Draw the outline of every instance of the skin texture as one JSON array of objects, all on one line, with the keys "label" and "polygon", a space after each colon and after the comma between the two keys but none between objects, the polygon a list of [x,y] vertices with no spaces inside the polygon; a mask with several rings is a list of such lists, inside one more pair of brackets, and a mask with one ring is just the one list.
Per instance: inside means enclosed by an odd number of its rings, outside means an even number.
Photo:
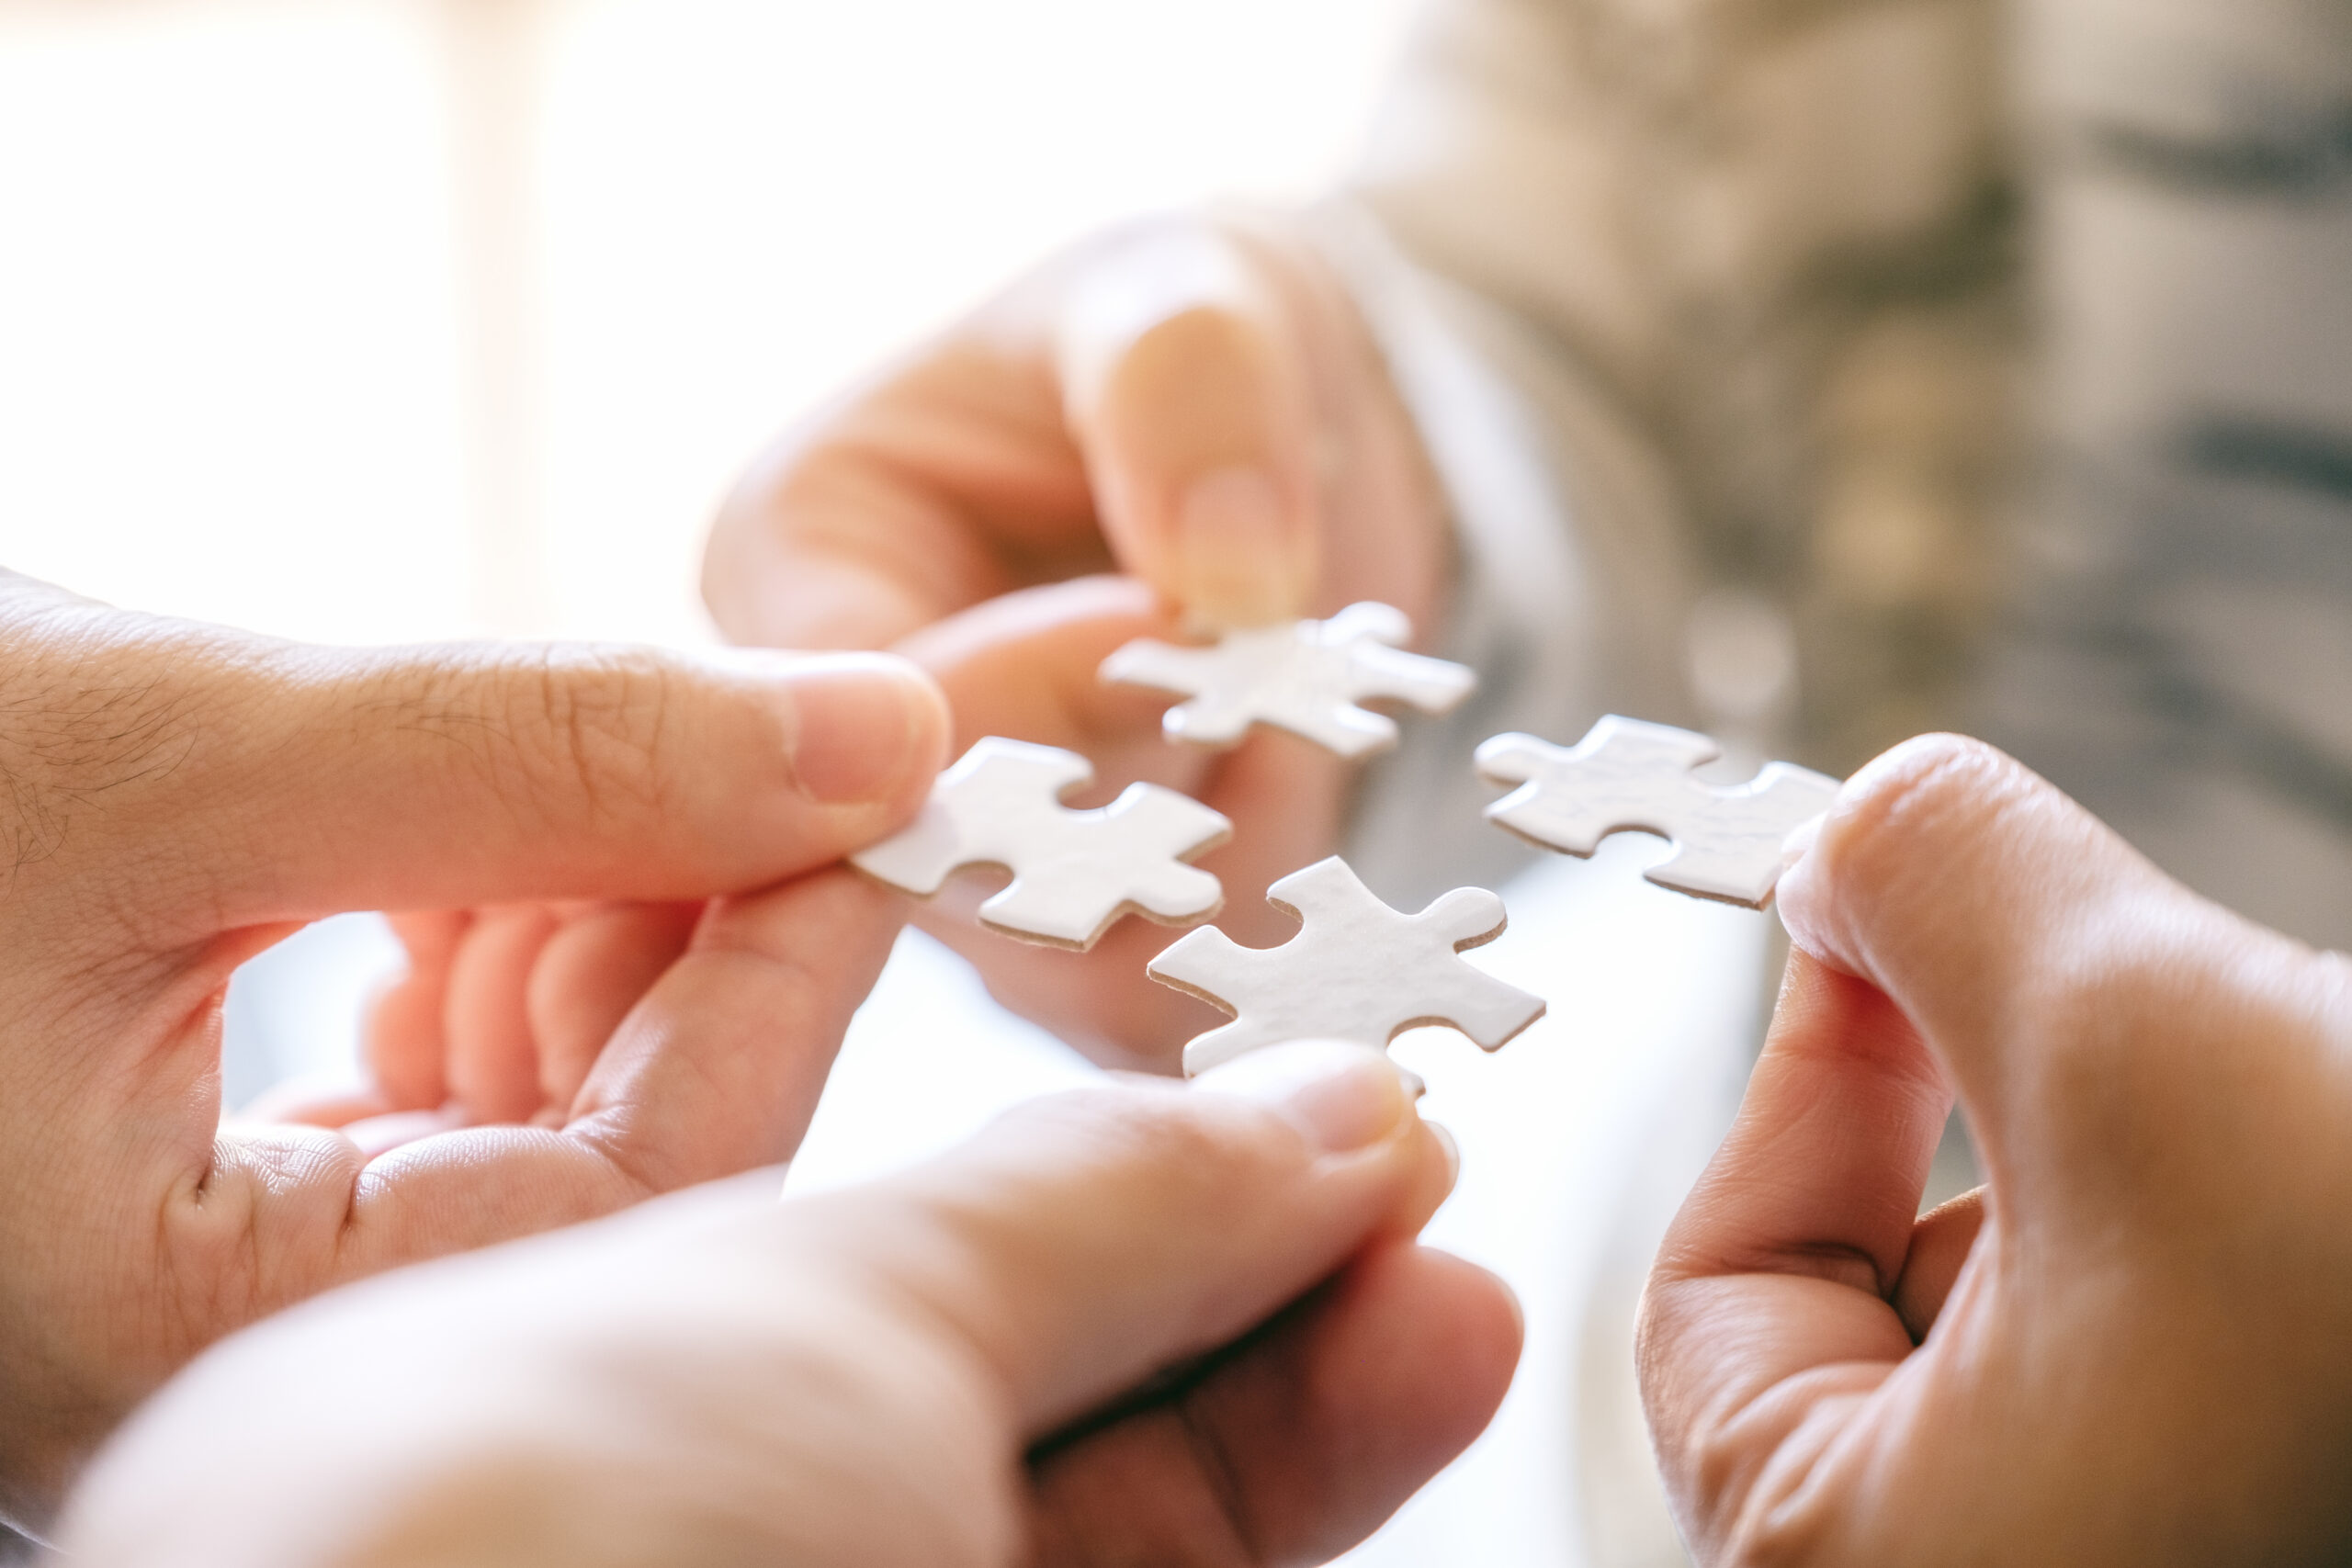
[{"label": "skin texture", "polygon": [[1483,1271],[1409,1242],[1453,1182],[1451,1145],[1419,1119],[1396,1067],[1363,1046],[1306,1042],[1267,1050],[1185,1088],[1137,1080],[1030,1103],[940,1162],[871,1187],[776,1204],[770,1179],[721,1184],[571,1232],[416,1269],[337,1292],[216,1349],[152,1403],[93,1470],[64,1531],[74,1561],[98,1568],[592,1568],[653,1562],[949,1568],[1286,1564],[1321,1562],[1364,1536],[1486,1424],[1508,1383],[1521,1333],[1510,1295]]},{"label": "skin texture", "polygon": [[[1779,893],[1796,952],[1774,1027],[1735,1129],[1668,1235],[1649,1285],[1640,1335],[1642,1386],[1684,1538],[1706,1564],[2293,1563],[2341,1561],[2352,1540],[2351,1241],[2338,1220],[2352,1182],[2352,964],[2261,930],[2176,886],[2072,803],[2006,757],[1974,742],[1936,736],[1899,747],[1855,777]],[[1989,1179],[1977,1192],[1915,1220],[1930,1154],[1956,1094]]]},{"label": "skin texture", "polygon": [[[1097,683],[1098,662],[1124,641],[1327,614],[1363,598],[1405,609],[1426,644],[1437,633],[1449,569],[1443,514],[1418,441],[1353,305],[1305,240],[1277,220],[1229,213],[1161,220],[1102,235],[1053,260],[777,442],[746,473],[714,527],[704,567],[705,598],[737,642],[803,648],[892,648],[924,666],[950,694],[958,749],[991,733],[1075,749],[1096,761],[1102,799],[1137,777],[1185,791],[1235,820],[1236,839],[1198,863],[1225,880],[1228,928],[1243,942],[1272,944],[1289,933],[1261,897],[1269,882],[1333,850],[1353,770],[1306,742],[1263,733],[1222,754],[1165,746],[1158,724],[1169,698]],[[1172,1072],[1183,1040],[1217,1021],[1213,1010],[1142,977],[1169,931],[1129,920],[1086,956],[1012,947],[972,931],[967,913],[986,886],[968,883],[916,919],[978,964],[999,998],[1111,1063]]]},{"label": "skin texture", "polygon": [[[885,957],[899,923],[892,903],[836,863],[910,817],[944,754],[946,720],[936,689],[900,661],[743,655],[706,660],[625,649],[509,646],[372,650],[315,649],[119,612],[0,573],[0,1514],[39,1531],[86,1456],[135,1404],[220,1336],[322,1290],[378,1270],[606,1213],[651,1194],[775,1161],[797,1144],[847,1019]],[[223,1127],[219,1070],[221,996],[235,965],[313,918],[365,908],[398,910],[415,967],[380,1008],[368,1045],[374,1080],[361,1094]]]}]

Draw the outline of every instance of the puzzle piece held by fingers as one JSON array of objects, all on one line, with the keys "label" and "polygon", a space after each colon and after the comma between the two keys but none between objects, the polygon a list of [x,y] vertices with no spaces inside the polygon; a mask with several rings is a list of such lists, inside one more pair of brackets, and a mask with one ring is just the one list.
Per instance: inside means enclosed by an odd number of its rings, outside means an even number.
[{"label": "puzzle piece held by fingers", "polygon": [[1223,815],[1172,790],[1143,783],[1132,784],[1106,807],[1080,811],[1060,805],[1061,796],[1092,780],[1092,766],[1076,752],[998,738],[986,738],[940,777],[917,819],[905,830],[849,857],[853,866],[904,892],[929,897],[961,866],[1000,864],[1012,872],[1012,883],[979,905],[978,919],[993,931],[1028,942],[1082,951],[1091,947],[1118,917],[1132,910],[1169,924],[1191,924],[1213,916],[1222,905],[1222,886],[1214,874],[1182,863],[1229,838],[1232,824]]},{"label": "puzzle piece held by fingers", "polygon": [[1234,1021],[1193,1039],[1184,1051],[1184,1071],[1193,1076],[1256,1049],[1297,1038],[1338,1038],[1384,1048],[1398,1032],[1425,1024],[1451,1025],[1488,1051],[1496,1050],[1544,1014],[1544,1001],[1479,971],[1458,955],[1499,936],[1507,920],[1502,900],[1486,888],[1459,888],[1409,916],[1385,904],[1336,856],[1283,877],[1268,888],[1268,900],[1302,921],[1299,935],[1272,950],[1242,947],[1214,927],[1193,931],[1163,951],[1147,969],[1151,977],[1235,1013]]},{"label": "puzzle piece held by fingers", "polygon": [[1592,855],[1602,837],[1630,829],[1673,840],[1674,853],[1644,874],[1652,883],[1695,896],[1760,908],[1770,899],[1781,872],[1783,842],[1790,830],[1829,807],[1840,781],[1786,762],[1770,762],[1745,785],[1720,787],[1694,778],[1691,770],[1720,756],[1722,749],[1710,738],[1690,731],[1609,715],[1571,750],[1523,734],[1498,735],[1479,746],[1476,769],[1488,782],[1521,786],[1486,808],[1486,818],[1536,844],[1579,856]]},{"label": "puzzle piece held by fingers", "polygon": [[1273,725],[1307,738],[1347,758],[1362,756],[1394,745],[1399,733],[1393,719],[1358,705],[1367,700],[1398,701],[1432,715],[1447,712],[1473,690],[1476,676],[1464,666],[1408,652],[1399,646],[1410,638],[1410,621],[1393,606],[1367,602],[1348,607],[1328,621],[1305,621],[1228,632],[1213,647],[1182,647],[1152,639],[1135,640],[1114,652],[1100,668],[1102,680],[1182,694],[1190,699],[1169,709],[1162,721],[1168,739],[1213,746],[1232,746],[1255,722]]}]

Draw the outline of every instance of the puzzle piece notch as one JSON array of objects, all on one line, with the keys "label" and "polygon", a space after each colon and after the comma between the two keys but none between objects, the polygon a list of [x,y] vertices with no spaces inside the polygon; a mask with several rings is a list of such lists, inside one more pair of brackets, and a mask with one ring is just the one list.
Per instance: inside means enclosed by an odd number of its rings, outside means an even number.
[{"label": "puzzle piece notch", "polygon": [[1220,747],[1236,744],[1255,723],[1270,724],[1303,736],[1344,757],[1356,758],[1395,745],[1399,734],[1394,719],[1359,705],[1363,701],[1395,700],[1432,715],[1450,711],[1475,687],[1475,674],[1467,667],[1403,650],[1411,632],[1409,619],[1391,605],[1367,602],[1350,606],[1329,619],[1231,631],[1211,647],[1182,647],[1153,639],[1139,639],[1116,649],[1101,666],[1101,679],[1184,694],[1189,699],[1168,709],[1162,722],[1170,740]]},{"label": "puzzle piece notch", "polygon": [[1479,971],[1458,955],[1500,936],[1507,920],[1499,897],[1483,888],[1455,888],[1414,915],[1396,910],[1374,896],[1336,855],[1289,874],[1269,887],[1267,900],[1302,922],[1298,935],[1270,950],[1243,947],[1214,927],[1193,931],[1163,951],[1147,969],[1151,977],[1233,1013],[1234,1021],[1196,1037],[1185,1047],[1184,1071],[1193,1076],[1256,1049],[1300,1038],[1339,1038],[1383,1047],[1407,1029],[1435,1023],[1455,1028],[1488,1052],[1498,1049],[1544,1014],[1546,1002]]},{"label": "puzzle piece notch", "polygon": [[1687,894],[1758,908],[1770,900],[1781,869],[1782,844],[1791,829],[1829,807],[1841,782],[1783,761],[1770,762],[1747,784],[1719,787],[1696,778],[1691,770],[1722,755],[1720,746],[1702,734],[1608,715],[1572,750],[1521,734],[1498,735],[1481,744],[1476,755],[1477,770],[1488,782],[1521,786],[1486,809],[1487,818],[1539,845],[1580,856],[1592,855],[1602,838],[1620,830],[1642,830],[1670,839],[1675,852],[1644,874],[1650,882]]},{"label": "puzzle piece notch", "polygon": [[1148,784],[1133,784],[1106,807],[1080,811],[1060,805],[1062,796],[1091,781],[1094,770],[1074,752],[999,738],[986,738],[940,777],[917,819],[899,834],[850,856],[851,864],[889,886],[920,897],[933,896],[960,867],[998,864],[1012,872],[1012,883],[979,905],[978,919],[990,929],[1024,941],[1084,951],[1123,915],[1134,911],[1169,924],[1190,924],[1213,917],[1222,904],[1222,886],[1213,874],[1182,863],[1229,838],[1232,825],[1223,815],[1172,790]]}]

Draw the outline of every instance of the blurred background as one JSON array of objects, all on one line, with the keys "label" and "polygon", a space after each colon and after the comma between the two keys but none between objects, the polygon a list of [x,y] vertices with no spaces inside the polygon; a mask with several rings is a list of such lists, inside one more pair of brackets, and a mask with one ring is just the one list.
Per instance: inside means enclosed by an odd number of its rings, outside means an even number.
[{"label": "blurred background", "polygon": [[1226,194],[1295,199],[1330,186],[1347,163],[1413,10],[1407,0],[0,0],[0,552],[12,566],[115,602],[332,641],[482,634],[708,639],[693,585],[702,528],[734,472],[775,429],[1062,242],[1120,215]]},{"label": "blurred background", "polygon": [[[693,585],[702,528],[732,473],[772,432],[1064,240],[1126,213],[1216,196],[1303,198],[1330,186],[1349,162],[1415,9],[1402,0],[0,0],[0,562],[119,604],[335,642],[535,635],[708,641]],[[1642,891],[1637,868],[1658,846],[1619,840],[1591,866],[1555,861],[1508,889],[1512,931],[1478,962],[1553,999],[1553,1015],[1496,1059],[1440,1036],[1400,1043],[1467,1151],[1464,1185],[1434,1235],[1510,1276],[1530,1308],[1531,1345],[1519,1383],[1493,1433],[1356,1559],[1385,1564],[1676,1563],[1630,1388],[1631,1303],[1653,1239],[1728,1113],[1761,995],[1765,919]],[[1076,1057],[994,1008],[954,959],[910,937],[857,1025],[794,1183],[813,1188],[885,1169],[955,1138],[1002,1104],[1085,1073]],[[290,1073],[348,1070],[359,1000],[399,960],[372,917],[345,917],[249,965],[232,994],[228,1073],[232,1104]]]}]

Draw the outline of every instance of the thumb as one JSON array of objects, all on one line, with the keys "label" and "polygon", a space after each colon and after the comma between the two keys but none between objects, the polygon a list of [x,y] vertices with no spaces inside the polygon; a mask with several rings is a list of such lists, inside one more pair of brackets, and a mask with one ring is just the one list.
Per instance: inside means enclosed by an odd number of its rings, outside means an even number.
[{"label": "thumb", "polygon": [[1024,1433],[1035,1438],[1167,1367],[1227,1343],[1324,1279],[1376,1235],[1417,1232],[1451,1186],[1450,1161],[1385,1054],[1357,1045],[1315,1041],[1260,1051],[1182,1087],[1146,1082],[1051,1098],[1017,1110],[956,1156],[843,1202],[831,1222],[846,1227],[841,1244],[953,1325],[1000,1381]]},{"label": "thumb", "polygon": [[1305,348],[1283,291],[1243,243],[1204,224],[1166,224],[1137,231],[1087,257],[1059,321],[1056,346],[1067,420],[1081,449],[1106,535],[1122,564],[1211,626],[1254,625],[1306,613],[1317,578],[1316,431]]},{"label": "thumb", "polygon": [[[1955,736],[1928,736],[1895,748],[1849,780],[1814,843],[1779,885],[1781,911],[1796,944],[1884,994],[1951,1074],[1996,1191],[2022,1159],[2094,1152],[2083,1141],[2131,1099],[2164,1082],[2197,1082],[2230,1055],[2205,1038],[2227,975],[2256,966],[2278,974],[2279,995],[2298,993],[2291,945],[2189,893],[2064,795],[1998,750]],[[2047,1186],[2028,1181],[2020,1198]]]},{"label": "thumb", "polygon": [[909,663],[883,655],[691,654],[619,647],[477,645],[369,650],[309,648],[123,615],[131,626],[96,628],[109,682],[141,692],[169,734],[169,762],[123,781],[85,840],[122,863],[153,863],[164,842],[175,874],[148,879],[166,922],[189,913],[211,932],[357,908],[422,908],[545,897],[682,898],[760,887],[831,861],[890,830],[915,811],[944,753],[948,720],[936,686]]}]

